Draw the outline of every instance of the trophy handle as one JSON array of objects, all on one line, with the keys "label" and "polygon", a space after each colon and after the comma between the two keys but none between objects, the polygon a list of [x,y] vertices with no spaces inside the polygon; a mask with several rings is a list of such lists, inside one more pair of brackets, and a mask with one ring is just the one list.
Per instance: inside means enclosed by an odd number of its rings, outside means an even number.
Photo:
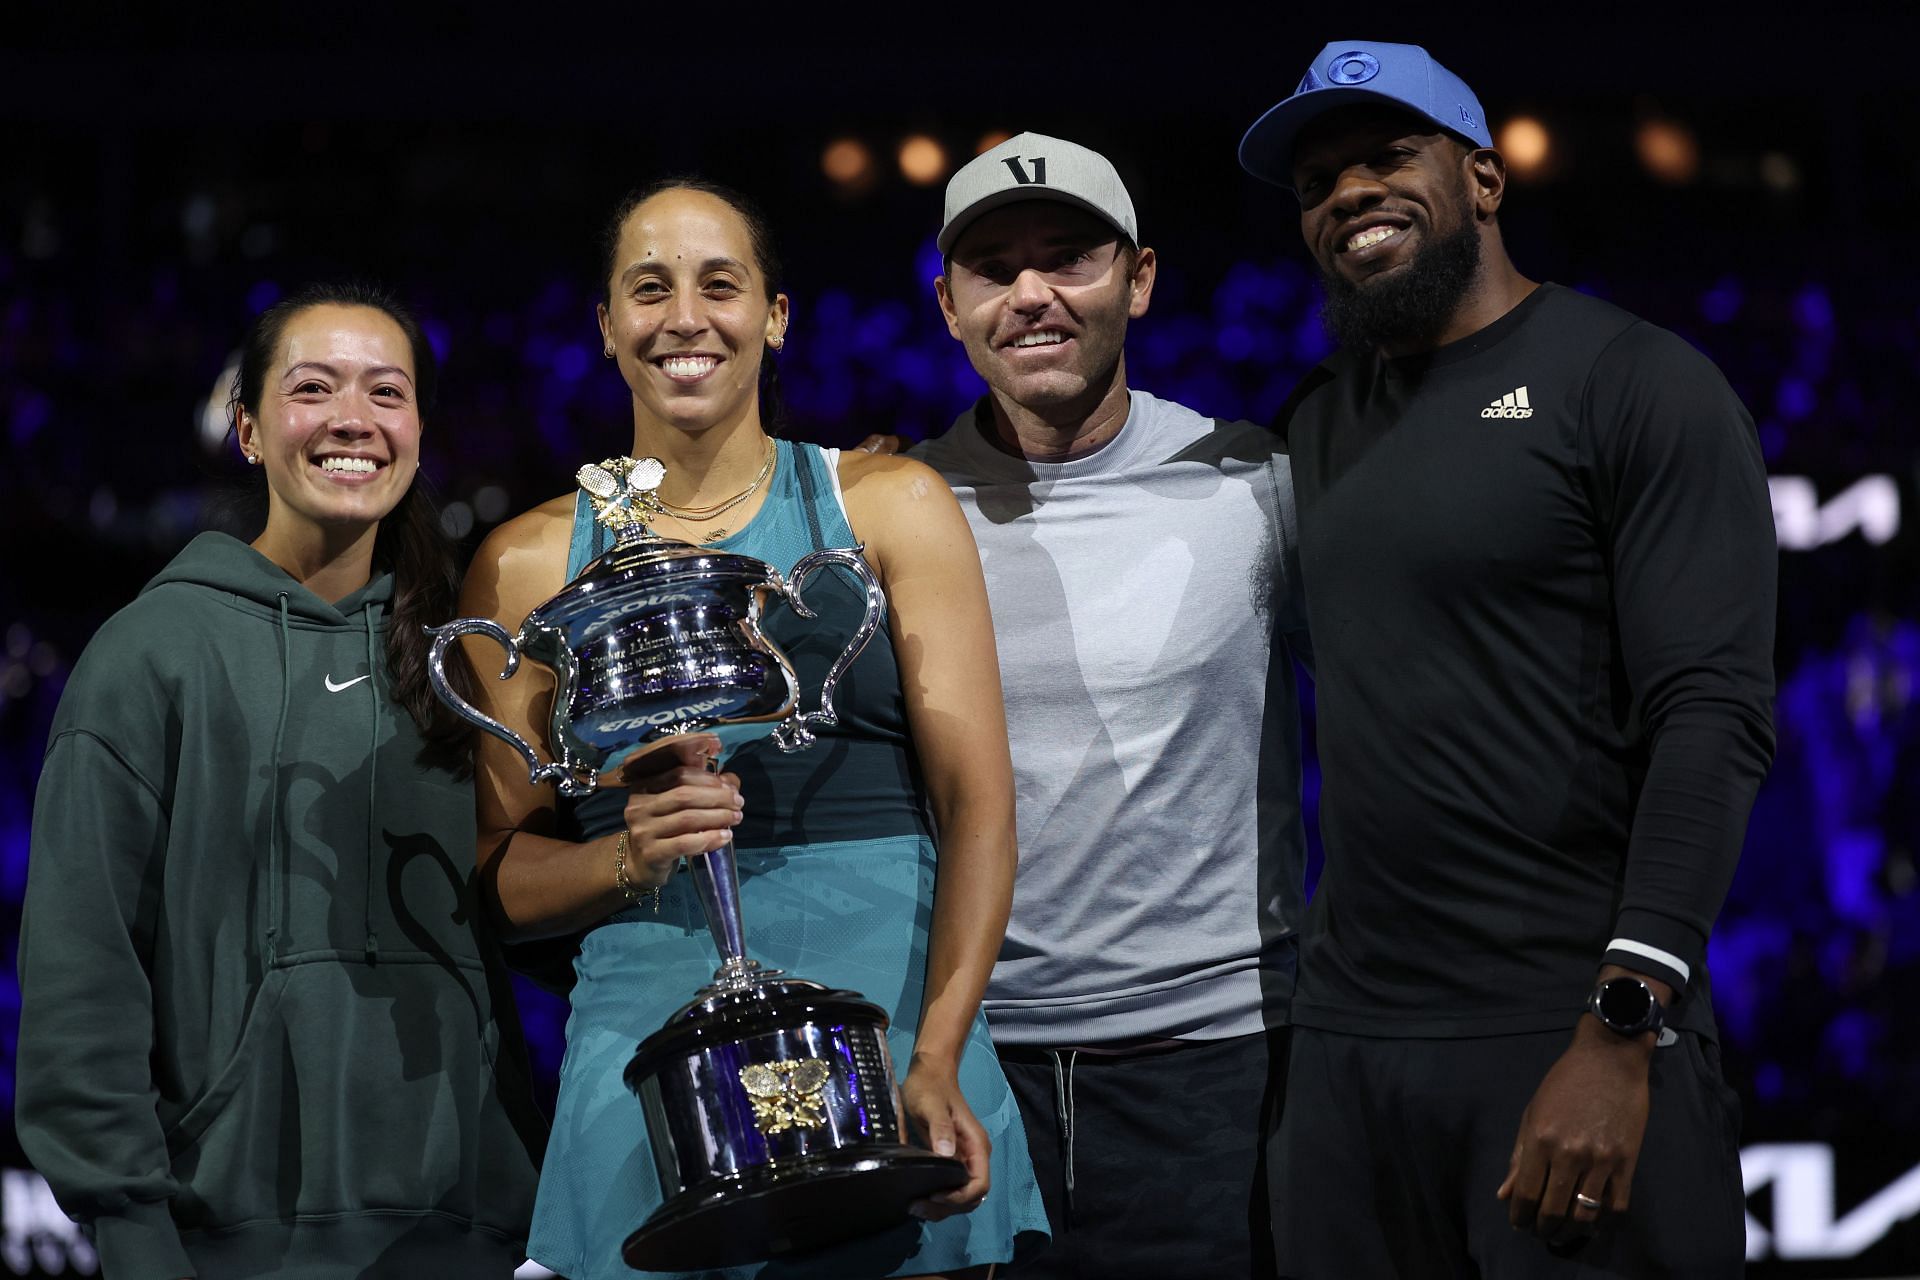
[{"label": "trophy handle", "polygon": [[774,730],[772,737],[777,748],[790,753],[808,746],[814,741],[812,725],[831,726],[838,722],[833,700],[839,678],[864,649],[885,616],[886,598],[876,577],[862,555],[862,543],[849,548],[827,548],[810,553],[795,563],[785,585],[785,596],[796,613],[809,620],[817,616],[802,600],[803,583],[818,569],[835,564],[850,570],[866,587],[865,615],[845,649],[832,665],[821,685],[821,701],[819,711],[803,713],[797,709]]},{"label": "trophy handle", "polygon": [[513,746],[521,755],[528,766],[530,784],[556,783],[561,794],[574,798],[588,793],[594,788],[591,775],[581,778],[562,764],[541,762],[533,749],[517,732],[471,705],[453,688],[446,676],[444,668],[446,649],[460,636],[471,634],[484,635],[495,640],[506,650],[507,658],[499,678],[504,681],[516,674],[521,656],[513,636],[491,619],[462,617],[439,627],[425,628],[435,638],[428,660],[429,680],[436,694],[459,716]]}]

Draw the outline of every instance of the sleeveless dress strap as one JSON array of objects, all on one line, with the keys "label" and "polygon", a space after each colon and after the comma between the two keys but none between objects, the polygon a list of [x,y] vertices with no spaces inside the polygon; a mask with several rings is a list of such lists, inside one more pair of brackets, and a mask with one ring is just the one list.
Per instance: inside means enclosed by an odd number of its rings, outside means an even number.
[{"label": "sleeveless dress strap", "polygon": [[588,495],[583,491],[576,491],[573,522],[569,545],[565,581],[571,583],[588,564],[611,549],[613,542],[612,532],[594,518]]},{"label": "sleeveless dress strap", "polygon": [[812,545],[817,549],[827,547],[821,524],[819,509],[820,503],[820,490],[823,484],[830,484],[830,479],[822,473],[826,461],[818,449],[789,448],[789,456],[797,461],[795,472],[802,499],[801,505]]}]

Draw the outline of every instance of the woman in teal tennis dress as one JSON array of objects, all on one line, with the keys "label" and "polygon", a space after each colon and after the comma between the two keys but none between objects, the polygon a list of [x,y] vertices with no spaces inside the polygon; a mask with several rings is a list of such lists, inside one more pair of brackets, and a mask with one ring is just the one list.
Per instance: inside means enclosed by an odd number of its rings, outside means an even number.
[{"label": "woman in teal tennis dress", "polygon": [[[562,815],[550,789],[530,786],[518,755],[486,738],[479,765],[481,860],[509,937],[535,938],[583,931],[558,1103],[528,1253],[571,1280],[632,1276],[619,1246],[663,1200],[639,1105],[621,1079],[634,1047],[709,980],[719,960],[688,877],[672,874],[680,858],[736,842],[749,955],[797,976],[861,992],[890,1011],[890,1043],[915,1139],[967,1164],[968,1183],[916,1207],[916,1222],[829,1250],[700,1276],[801,1280],[991,1275],[991,1265],[1037,1249],[1047,1229],[1020,1122],[977,1007],[1004,930],[1015,862],[1011,780],[992,634],[975,546],[957,505],[937,474],[911,461],[773,440],[761,426],[762,389],[788,323],[766,225],[738,194],[698,181],[671,181],[628,198],[607,230],[601,335],[633,394],[633,457],[654,456],[666,465],[656,533],[766,560],[784,573],[811,550],[861,543],[888,596],[888,622],[842,679],[836,697],[840,723],[791,756],[761,738],[735,745],[719,775],[704,767],[732,731],[674,739],[638,762],[630,790],[603,790]],[[609,546],[582,498],[569,494],[500,526],[481,547],[462,604],[513,627]],[[860,619],[864,595],[835,570],[808,582],[815,622],[775,608],[766,629],[795,662],[806,708]],[[523,678],[488,685],[483,708],[532,739],[551,691]]]}]

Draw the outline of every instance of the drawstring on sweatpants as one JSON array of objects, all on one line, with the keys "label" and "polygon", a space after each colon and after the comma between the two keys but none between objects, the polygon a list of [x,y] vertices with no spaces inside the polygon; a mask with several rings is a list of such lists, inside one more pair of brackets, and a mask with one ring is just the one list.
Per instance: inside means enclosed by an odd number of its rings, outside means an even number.
[{"label": "drawstring on sweatpants", "polygon": [[1067,1228],[1072,1227],[1073,1195],[1075,1183],[1073,1158],[1074,1136],[1074,1098],[1072,1072],[1079,1050],[1071,1049],[1066,1051],[1064,1064],[1060,1050],[1047,1050],[1054,1064],[1056,1109],[1063,1157],[1065,1206],[1068,1217]]}]

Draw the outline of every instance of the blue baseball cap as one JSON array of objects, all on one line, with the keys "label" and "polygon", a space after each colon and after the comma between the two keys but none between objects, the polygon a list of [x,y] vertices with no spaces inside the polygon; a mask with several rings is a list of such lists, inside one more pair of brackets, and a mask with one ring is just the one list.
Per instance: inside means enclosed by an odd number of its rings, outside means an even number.
[{"label": "blue baseball cap", "polygon": [[1291,96],[1267,111],[1247,132],[1239,145],[1239,162],[1248,173],[1291,190],[1292,151],[1298,134],[1309,122],[1327,111],[1351,105],[1382,103],[1404,108],[1484,148],[1493,146],[1482,107],[1471,89],[1418,45],[1340,40],[1322,47]]}]

